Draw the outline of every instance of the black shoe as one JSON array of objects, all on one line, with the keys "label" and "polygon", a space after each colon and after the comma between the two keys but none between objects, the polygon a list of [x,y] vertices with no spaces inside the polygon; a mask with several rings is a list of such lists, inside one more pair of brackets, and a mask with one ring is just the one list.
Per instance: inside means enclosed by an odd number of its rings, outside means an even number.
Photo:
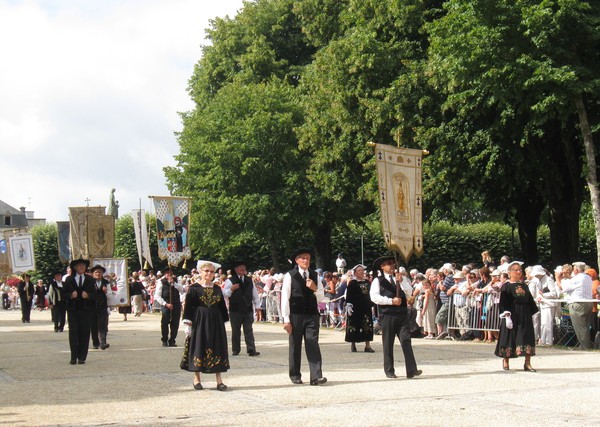
[{"label": "black shoe", "polygon": [[386,377],[389,378],[396,378],[398,377],[394,374],[396,373],[386,373]]},{"label": "black shoe", "polygon": [[203,388],[202,384],[200,383],[195,383],[197,384],[193,384],[194,389],[197,390],[202,390]]},{"label": "black shoe", "polygon": [[110,344],[106,343],[108,344],[105,344],[101,345],[101,349],[104,350],[109,348],[110,346]]},{"label": "black shoe", "polygon": [[327,378],[323,377],[319,378],[316,379],[312,380],[311,379],[310,385],[312,385],[312,386],[325,384],[327,382]]},{"label": "black shoe", "polygon": [[93,349],[99,349],[99,345],[95,345],[94,344]]},{"label": "black shoe", "polygon": [[252,351],[248,352],[248,355],[251,356],[256,356],[260,355],[260,352],[255,351]]},{"label": "black shoe", "polygon": [[239,351],[235,352],[232,352],[232,355],[235,356],[239,355]]},{"label": "black shoe", "polygon": [[79,365],[84,364],[86,363],[85,360],[78,360],[78,364],[81,364]]},{"label": "black shoe", "polygon": [[171,347],[177,347],[177,345],[175,341],[169,341],[168,346]]},{"label": "black shoe", "polygon": [[351,347],[351,352],[357,352],[356,346],[354,342],[352,342]]},{"label": "black shoe", "polygon": [[224,391],[228,388],[227,387],[224,383],[221,383],[217,384],[217,390],[220,391]]},{"label": "black shoe", "polygon": [[54,331],[56,333],[58,333],[58,328],[55,328]]},{"label": "black shoe", "polygon": [[69,363],[72,365],[75,365],[77,363],[76,359],[71,359]]},{"label": "black shoe", "polygon": [[374,353],[375,351],[370,347],[366,347],[364,350],[364,352],[369,353]]},{"label": "black shoe", "polygon": [[300,385],[298,384],[303,384],[303,381],[301,379],[297,378],[295,379],[291,379],[292,383],[295,384]]},{"label": "black shoe", "polygon": [[407,374],[407,378],[411,379],[412,378],[413,378],[422,374],[422,371],[417,369],[418,370],[416,370],[412,372]]}]

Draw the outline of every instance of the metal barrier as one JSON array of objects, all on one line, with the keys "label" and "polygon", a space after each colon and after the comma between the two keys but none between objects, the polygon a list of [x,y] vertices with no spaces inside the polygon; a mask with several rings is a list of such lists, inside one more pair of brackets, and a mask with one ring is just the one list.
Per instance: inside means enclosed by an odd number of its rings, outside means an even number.
[{"label": "metal barrier", "polygon": [[501,320],[499,317],[499,293],[495,292],[489,293],[472,293],[467,296],[453,294],[449,300],[448,318],[447,329],[458,329],[462,335],[468,331],[499,331]]}]

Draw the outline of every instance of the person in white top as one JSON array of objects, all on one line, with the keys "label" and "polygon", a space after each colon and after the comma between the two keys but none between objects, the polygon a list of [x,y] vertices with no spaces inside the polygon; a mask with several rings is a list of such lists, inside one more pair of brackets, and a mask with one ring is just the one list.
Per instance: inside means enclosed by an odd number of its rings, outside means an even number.
[{"label": "person in white top", "polygon": [[[539,290],[537,294],[532,294],[534,298],[538,303],[540,310],[540,335],[539,344],[547,346],[553,345],[554,341],[553,332],[557,303],[547,301],[559,298],[559,290],[555,283],[541,265],[534,265],[531,271],[532,280],[539,282],[539,288],[536,284],[535,290]],[[530,285],[530,292],[532,288]]]},{"label": "person in white top", "polygon": [[575,262],[573,265],[573,278],[566,280],[557,275],[557,285],[566,295],[569,302],[569,312],[572,324],[579,341],[582,349],[590,349],[591,345],[590,332],[589,328],[590,324],[590,316],[592,311],[593,303],[584,300],[592,299],[592,278],[585,273],[586,264],[582,262]]},{"label": "person in white top", "polygon": [[338,274],[344,274],[346,265],[346,262],[341,253],[339,253],[337,258],[336,261],[336,265]]}]

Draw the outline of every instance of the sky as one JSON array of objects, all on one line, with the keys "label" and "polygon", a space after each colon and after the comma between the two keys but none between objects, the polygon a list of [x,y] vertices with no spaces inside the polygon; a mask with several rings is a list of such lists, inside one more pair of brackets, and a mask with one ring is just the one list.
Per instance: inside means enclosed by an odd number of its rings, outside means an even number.
[{"label": "sky", "polygon": [[111,189],[115,187],[120,216],[140,207],[153,211],[149,195],[169,195],[162,167],[175,165],[174,157],[179,150],[175,134],[182,126],[178,112],[191,111],[193,106],[186,89],[195,65],[201,57],[201,46],[206,45],[205,30],[214,17],[232,17],[244,6],[241,0],[0,0],[0,200],[18,209],[22,206],[50,222],[68,220],[68,206],[108,206]]}]

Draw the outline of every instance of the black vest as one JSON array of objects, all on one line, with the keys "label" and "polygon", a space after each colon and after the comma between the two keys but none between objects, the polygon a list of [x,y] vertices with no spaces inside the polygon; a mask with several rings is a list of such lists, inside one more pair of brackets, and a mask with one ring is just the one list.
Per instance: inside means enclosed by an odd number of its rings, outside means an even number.
[{"label": "black vest", "polygon": [[167,279],[162,279],[162,291],[161,296],[165,302],[174,305],[174,306],[181,305],[180,295],[178,289],[174,287],[171,290],[171,286]]},{"label": "black vest", "polygon": [[380,314],[390,314],[399,315],[407,313],[407,301],[406,296],[403,290],[401,289],[400,284],[394,285],[384,276],[380,275],[378,278],[380,290],[380,295],[390,298],[395,298],[397,294],[396,286],[400,287],[399,288],[399,297],[403,299],[400,306],[386,305],[379,305],[378,308]]},{"label": "black vest", "polygon": [[105,286],[108,288],[110,286],[110,282],[109,281],[105,279],[101,279],[102,284],[100,288],[98,288],[97,281],[98,280],[94,279],[93,278],[94,284],[96,287],[97,294],[96,303],[96,309],[99,310],[106,310],[108,306],[107,303],[107,298],[106,293],[101,290],[102,286]]},{"label": "black vest", "polygon": [[253,286],[252,280],[248,277],[244,276],[243,281],[236,275],[231,275],[233,276],[229,279],[232,285],[239,284],[241,287],[234,291],[229,298],[229,310],[234,312],[247,313],[252,312],[253,296]]},{"label": "black vest", "polygon": [[[299,272],[297,267],[288,272],[291,277],[291,282],[290,309],[291,314],[300,314],[319,315],[318,305],[315,293],[306,286],[306,282]],[[317,272],[309,270],[309,278],[317,284],[318,282]]]}]

